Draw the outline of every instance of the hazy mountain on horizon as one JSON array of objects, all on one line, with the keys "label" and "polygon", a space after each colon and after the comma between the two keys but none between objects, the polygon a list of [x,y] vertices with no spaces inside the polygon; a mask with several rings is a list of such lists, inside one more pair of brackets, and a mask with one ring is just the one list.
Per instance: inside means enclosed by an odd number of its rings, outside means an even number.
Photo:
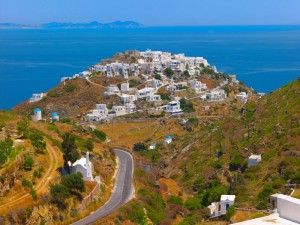
[{"label": "hazy mountain on horizon", "polygon": [[109,23],[101,23],[97,21],[91,21],[93,22],[83,23],[71,23],[67,22],[65,23],[57,22],[53,22],[45,23],[38,25],[28,25],[24,24],[8,23],[0,23],[0,29],[70,29],[87,28],[91,29],[100,28],[142,28],[146,26],[142,24],[134,21],[116,21]]}]

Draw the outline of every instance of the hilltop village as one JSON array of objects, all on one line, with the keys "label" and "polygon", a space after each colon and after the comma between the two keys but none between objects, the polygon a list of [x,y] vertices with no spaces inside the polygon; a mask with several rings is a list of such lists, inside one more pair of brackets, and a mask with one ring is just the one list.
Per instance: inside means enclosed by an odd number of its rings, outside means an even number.
[{"label": "hilltop village", "polygon": [[[216,67],[209,64],[207,60],[202,57],[189,57],[182,54],[174,54],[167,52],[146,50],[144,53],[134,50],[116,54],[111,59],[103,60],[101,63],[94,65],[87,70],[74,75],[71,77],[62,77],[61,82],[66,86],[68,81],[78,78],[86,79],[88,81],[107,89],[102,95],[107,99],[111,98],[115,101],[107,104],[103,102],[98,102],[93,109],[87,112],[84,117],[86,121],[106,121],[112,118],[129,114],[146,111],[153,115],[159,115],[164,112],[174,115],[182,114],[184,111],[181,104],[190,99],[198,99],[202,101],[213,102],[222,102],[229,96],[229,89],[224,87],[230,83],[233,87],[237,87],[239,82],[234,74],[227,74],[217,71]],[[240,99],[243,103],[247,103],[248,95],[246,89],[240,89],[239,93],[234,94],[234,98]],[[37,102],[45,97],[46,93],[34,94],[29,100],[29,102]],[[98,78],[104,79],[105,85],[97,83],[90,78]],[[188,89],[195,93],[189,96],[184,94]],[[204,76],[210,87],[208,87],[205,81],[201,81]],[[112,79],[119,79],[119,82],[114,83]],[[204,106],[203,110],[209,109],[209,106]],[[217,82],[210,84],[214,78]],[[263,92],[258,94],[262,96]],[[119,98],[116,101],[115,97]]]}]

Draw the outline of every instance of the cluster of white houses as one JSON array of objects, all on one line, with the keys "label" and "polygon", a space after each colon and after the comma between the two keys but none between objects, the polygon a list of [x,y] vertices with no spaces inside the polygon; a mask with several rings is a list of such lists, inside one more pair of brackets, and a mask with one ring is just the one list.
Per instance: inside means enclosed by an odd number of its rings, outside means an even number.
[{"label": "cluster of white houses", "polygon": [[[138,60],[133,63],[128,63],[120,62],[117,60],[107,62],[103,62],[99,64],[93,65],[88,71],[84,71],[74,75],[71,77],[62,77],[61,82],[69,79],[73,79],[78,77],[83,78],[87,78],[94,72],[102,72],[106,74],[106,77],[110,77],[121,76],[125,79],[129,79],[129,76],[137,76],[143,74],[150,75],[157,74],[161,74],[166,68],[170,68],[177,74],[182,74],[186,69],[191,77],[199,75],[203,67],[209,66],[207,60],[202,57],[186,57],[183,53],[179,54],[171,54],[170,52],[154,51],[148,50],[144,52],[135,51],[135,50],[133,51],[127,51],[123,54],[119,54],[129,57],[134,56]],[[217,72],[216,66],[212,66],[212,69]]]}]

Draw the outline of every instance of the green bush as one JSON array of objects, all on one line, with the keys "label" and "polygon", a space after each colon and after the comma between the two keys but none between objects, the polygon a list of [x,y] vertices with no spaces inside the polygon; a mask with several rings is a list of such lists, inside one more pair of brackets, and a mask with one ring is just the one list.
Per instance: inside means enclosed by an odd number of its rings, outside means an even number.
[{"label": "green bush", "polygon": [[230,205],[226,213],[226,219],[229,220],[232,218],[235,213],[235,208],[232,204],[231,207]]},{"label": "green bush", "polygon": [[135,143],[133,147],[133,150],[139,152],[139,151],[143,151],[148,149],[145,143],[141,142],[137,142],[139,143]]},{"label": "green bush", "polygon": [[65,91],[69,93],[72,93],[76,88],[76,86],[72,85],[66,85],[64,88]]},{"label": "green bush", "polygon": [[106,140],[107,136],[104,132],[96,129],[92,131],[94,132],[93,133],[99,140],[104,141]]}]

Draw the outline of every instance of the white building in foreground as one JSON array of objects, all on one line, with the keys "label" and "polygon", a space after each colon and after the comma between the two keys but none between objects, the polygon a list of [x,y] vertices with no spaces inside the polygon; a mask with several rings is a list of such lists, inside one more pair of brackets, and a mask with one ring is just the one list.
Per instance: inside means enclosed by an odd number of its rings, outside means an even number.
[{"label": "white building in foreground", "polygon": [[291,225],[299,225],[300,223],[300,199],[297,199],[286,195],[280,194],[275,194],[270,197],[271,209],[273,210],[273,214],[263,217],[242,222],[236,223],[233,224],[237,225]]},{"label": "white building in foreground", "polygon": [[92,181],[93,180],[92,171],[92,164],[89,160],[89,152],[87,152],[85,158],[83,157],[72,164],[70,163],[72,162],[68,162],[71,170],[71,173],[76,173],[78,172],[82,174],[84,180],[88,181]]}]

